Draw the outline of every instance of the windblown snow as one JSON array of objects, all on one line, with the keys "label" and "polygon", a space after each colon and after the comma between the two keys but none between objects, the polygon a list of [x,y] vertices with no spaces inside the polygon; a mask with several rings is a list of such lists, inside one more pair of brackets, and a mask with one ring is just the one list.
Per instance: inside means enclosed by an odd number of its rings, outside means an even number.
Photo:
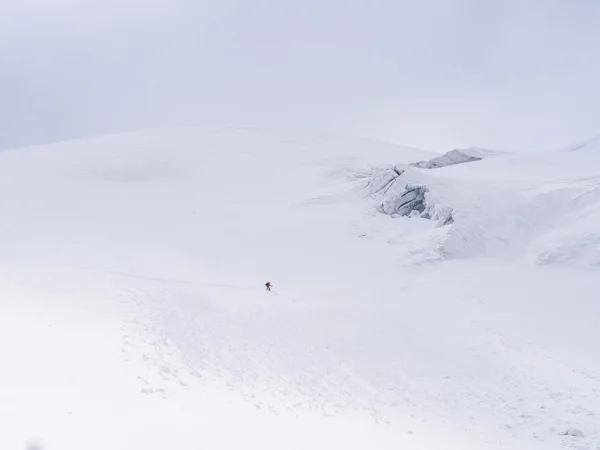
[{"label": "windblown snow", "polygon": [[[76,449],[254,448],[267,449],[483,449],[600,449],[600,358],[597,352],[600,280],[600,141],[590,141],[577,150],[525,154],[478,152],[476,162],[436,165],[435,171],[413,162],[445,159],[426,152],[368,140],[275,133],[243,128],[216,129],[192,127],[85,139],[0,153],[0,320],[3,332],[0,380],[1,448]],[[271,293],[263,289],[266,281],[274,283]]]}]

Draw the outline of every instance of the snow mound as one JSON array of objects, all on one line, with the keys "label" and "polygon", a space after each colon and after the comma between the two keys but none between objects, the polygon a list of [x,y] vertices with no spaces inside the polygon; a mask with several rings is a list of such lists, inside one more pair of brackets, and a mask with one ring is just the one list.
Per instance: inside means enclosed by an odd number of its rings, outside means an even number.
[{"label": "snow mound", "polygon": [[543,265],[600,269],[600,234],[599,230],[600,218],[600,179],[588,179],[562,186],[558,189],[554,186],[547,187],[541,192],[535,192],[535,199],[538,209],[542,214],[544,211],[553,213],[553,219],[549,227],[533,241],[530,252],[536,264]]},{"label": "snow mound", "polygon": [[427,184],[436,195],[438,204],[452,205],[454,222],[443,244],[443,252],[447,258],[467,259],[481,256],[515,259],[523,258],[537,265],[560,267],[600,268],[597,228],[600,221],[600,176],[598,172],[600,153],[593,150],[595,144],[589,143],[589,151],[524,154],[485,159],[473,167],[455,165],[444,170],[429,172]]},{"label": "snow mound", "polygon": [[[368,174],[366,188],[368,194],[375,199],[379,212],[392,217],[417,217],[434,220],[437,226],[451,225],[444,234],[437,234],[423,225],[423,233],[429,233],[430,239],[421,241],[420,246],[404,245],[406,258],[412,260],[415,250],[427,255],[426,242],[436,254],[443,255],[443,259],[467,259],[487,257],[515,260],[523,259],[539,266],[570,267],[600,269],[600,239],[597,229],[600,218],[600,178],[596,168],[600,162],[599,152],[592,151],[595,144],[589,143],[589,152],[563,153],[555,152],[513,155],[476,149],[468,150],[472,155],[504,155],[500,158],[489,157],[472,167],[457,163],[441,171],[421,172],[413,169],[414,164],[379,167]],[[398,230],[416,241],[422,238],[417,234],[409,234],[399,222]]]}]

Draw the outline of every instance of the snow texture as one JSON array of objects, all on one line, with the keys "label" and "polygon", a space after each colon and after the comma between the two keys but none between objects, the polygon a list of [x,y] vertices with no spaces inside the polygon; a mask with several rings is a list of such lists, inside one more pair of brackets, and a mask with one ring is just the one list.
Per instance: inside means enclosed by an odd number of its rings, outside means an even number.
[{"label": "snow texture", "polygon": [[[0,153],[0,315],[2,367],[0,374],[0,449],[73,450],[162,450],[168,448],[238,449],[506,449],[595,449],[600,447],[600,359],[597,351],[600,283],[600,143],[592,140],[576,151],[551,151],[532,154],[499,154],[472,164],[457,164],[428,172],[409,165],[435,156],[413,149],[366,140],[265,131],[256,129],[185,127],[78,140]],[[268,279],[274,283],[271,293],[263,288]]]},{"label": "snow texture", "polygon": [[426,197],[429,190],[426,185],[415,183],[401,183],[406,170],[397,166],[393,168],[383,168],[370,177],[366,187],[369,193],[379,201],[378,211],[393,217],[398,216],[418,217],[435,220],[439,227],[453,223],[452,208],[428,203]]}]

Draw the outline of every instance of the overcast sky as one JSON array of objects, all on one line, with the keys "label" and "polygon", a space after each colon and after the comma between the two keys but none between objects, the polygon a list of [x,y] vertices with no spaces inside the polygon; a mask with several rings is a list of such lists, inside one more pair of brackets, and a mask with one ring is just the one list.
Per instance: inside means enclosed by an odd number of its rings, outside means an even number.
[{"label": "overcast sky", "polygon": [[368,136],[432,150],[474,145],[507,150],[531,150],[559,147],[600,133],[600,0],[114,0],[2,0],[0,7],[0,149],[109,132],[196,122],[315,129]]}]

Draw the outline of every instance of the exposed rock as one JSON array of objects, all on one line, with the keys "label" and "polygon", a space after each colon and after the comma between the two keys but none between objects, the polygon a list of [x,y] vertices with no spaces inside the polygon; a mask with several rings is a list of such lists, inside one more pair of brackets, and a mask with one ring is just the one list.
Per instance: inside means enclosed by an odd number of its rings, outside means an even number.
[{"label": "exposed rock", "polygon": [[471,156],[456,149],[445,153],[445,154],[431,159],[427,161],[421,161],[409,164],[415,167],[427,169],[432,169],[450,166],[452,165],[476,161],[482,160],[484,158],[477,156]]}]

